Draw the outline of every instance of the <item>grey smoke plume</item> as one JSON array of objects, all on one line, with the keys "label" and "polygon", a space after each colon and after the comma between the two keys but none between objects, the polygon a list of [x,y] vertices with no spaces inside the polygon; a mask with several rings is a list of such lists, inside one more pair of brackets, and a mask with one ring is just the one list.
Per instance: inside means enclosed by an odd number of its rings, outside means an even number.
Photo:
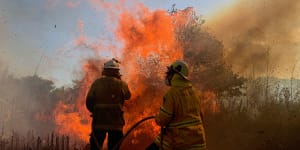
[{"label": "grey smoke plume", "polygon": [[27,131],[32,130],[41,134],[45,134],[50,132],[54,130],[51,115],[56,103],[58,94],[54,91],[54,86],[52,81],[43,79],[37,76],[31,76],[20,78],[16,78],[8,74],[7,70],[0,68],[1,72],[0,77],[0,116],[1,117],[0,124],[1,128],[4,128],[6,132],[13,131],[24,135]]},{"label": "grey smoke plume", "polygon": [[226,49],[226,59],[229,64],[231,64],[234,70],[245,75],[249,75],[250,72],[257,75],[266,74],[268,70],[270,76],[271,75],[282,77],[290,77],[291,73],[290,73],[297,64],[300,45],[300,1],[296,0],[288,0],[284,1],[280,0],[254,0],[250,1],[244,0],[240,0],[236,5],[221,12],[216,15],[213,20],[208,21],[208,25],[214,34],[223,41]]}]

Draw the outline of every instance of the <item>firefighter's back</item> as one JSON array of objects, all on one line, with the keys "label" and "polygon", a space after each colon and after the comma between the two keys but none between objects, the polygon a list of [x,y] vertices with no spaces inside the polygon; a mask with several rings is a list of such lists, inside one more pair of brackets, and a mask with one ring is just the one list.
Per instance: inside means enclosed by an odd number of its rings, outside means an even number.
[{"label": "firefighter's back", "polygon": [[173,100],[174,113],[173,117],[168,126],[167,131],[168,129],[166,140],[170,139],[169,143],[173,143],[171,147],[176,147],[176,149],[185,149],[183,150],[192,149],[205,149],[206,145],[205,144],[205,135],[201,115],[200,100],[193,87],[192,86],[180,87],[172,86],[165,96],[167,98]]},{"label": "firefighter's back", "polygon": [[95,93],[94,109],[93,124],[94,128],[109,129],[119,129],[121,130],[124,124],[123,113],[122,108],[124,101],[126,97],[127,84],[123,81],[119,79],[112,77],[103,77],[101,78],[96,80],[94,89]]}]

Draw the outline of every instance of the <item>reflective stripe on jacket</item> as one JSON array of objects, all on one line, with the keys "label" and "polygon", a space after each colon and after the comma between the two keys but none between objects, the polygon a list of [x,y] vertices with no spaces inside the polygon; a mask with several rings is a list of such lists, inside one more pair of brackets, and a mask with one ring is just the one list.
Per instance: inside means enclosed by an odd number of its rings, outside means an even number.
[{"label": "reflective stripe on jacket", "polygon": [[93,116],[93,120],[92,124],[93,128],[109,130],[122,130],[125,123],[124,120],[122,108],[123,106],[124,100],[128,100],[131,96],[131,94],[128,88],[128,85],[123,81],[114,77],[105,77],[97,79],[92,85],[87,95],[86,102],[87,109],[91,112]]},{"label": "reflective stripe on jacket", "polygon": [[[163,104],[160,109],[159,113],[156,117],[157,124],[161,126],[166,127],[165,132],[163,132],[163,138],[162,145],[164,150],[202,150],[206,149],[206,143],[205,134],[201,117],[200,100],[191,84],[188,81],[181,79],[181,77],[175,74],[171,82],[171,87],[164,96],[164,100]],[[157,145],[161,146],[161,138],[160,136],[154,141]]]}]

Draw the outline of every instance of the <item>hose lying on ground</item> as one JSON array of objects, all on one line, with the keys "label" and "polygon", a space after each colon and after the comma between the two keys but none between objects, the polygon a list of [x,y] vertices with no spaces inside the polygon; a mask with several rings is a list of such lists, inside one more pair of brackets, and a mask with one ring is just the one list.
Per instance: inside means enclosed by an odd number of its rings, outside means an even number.
[{"label": "hose lying on ground", "polygon": [[124,140],[132,131],[133,130],[139,125],[144,122],[148,120],[153,119],[156,117],[154,116],[150,116],[145,118],[144,118],[139,121],[132,126],[131,127],[122,138],[113,148],[112,150],[116,150],[122,143]]}]

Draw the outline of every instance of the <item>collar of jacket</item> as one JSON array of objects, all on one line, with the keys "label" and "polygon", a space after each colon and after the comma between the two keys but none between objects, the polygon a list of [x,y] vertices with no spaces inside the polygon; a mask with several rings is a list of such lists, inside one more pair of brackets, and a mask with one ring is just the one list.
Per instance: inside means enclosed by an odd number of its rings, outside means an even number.
[{"label": "collar of jacket", "polygon": [[117,79],[121,80],[118,78],[113,76],[109,76],[103,75],[102,78]]},{"label": "collar of jacket", "polygon": [[171,81],[171,86],[185,87],[189,87],[192,86],[192,85],[189,80],[184,79],[184,78],[177,74],[174,74],[174,75]]}]

